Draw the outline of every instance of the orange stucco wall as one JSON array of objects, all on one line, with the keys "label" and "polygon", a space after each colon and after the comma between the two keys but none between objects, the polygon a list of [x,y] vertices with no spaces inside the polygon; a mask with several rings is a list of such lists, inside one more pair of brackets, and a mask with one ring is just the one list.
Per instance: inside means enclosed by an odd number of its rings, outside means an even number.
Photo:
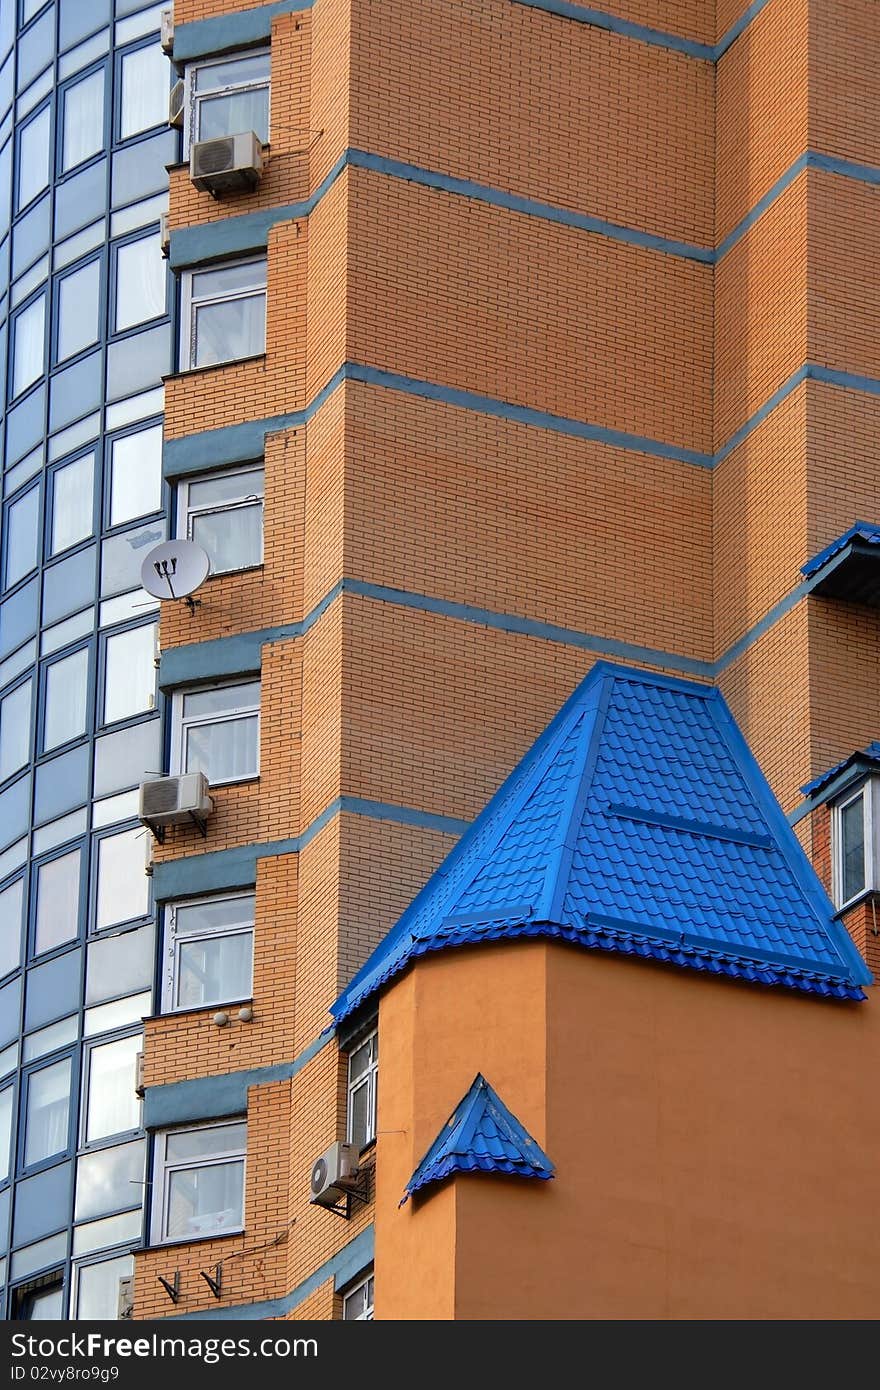
[{"label": "orange stucco wall", "polygon": [[[865,1005],[838,1005],[550,944],[507,943],[424,958],[382,1001],[383,1063],[376,1218],[377,1318],[448,1317],[451,1297],[439,1274],[453,1267],[455,1318],[530,1319],[874,1318],[880,1259],[880,1222],[871,1208],[872,1177],[880,1148],[876,1079],[880,1055],[880,1003],[875,989]],[[476,1175],[454,1179],[397,1209],[406,1178],[480,1069],[557,1165],[557,1178],[549,1183]],[[431,1277],[419,1278],[425,1260]]]}]

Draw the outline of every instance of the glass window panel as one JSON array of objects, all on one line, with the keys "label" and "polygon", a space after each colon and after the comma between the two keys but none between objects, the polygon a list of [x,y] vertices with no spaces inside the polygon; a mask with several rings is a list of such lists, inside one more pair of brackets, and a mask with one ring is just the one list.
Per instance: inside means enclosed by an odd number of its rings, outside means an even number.
[{"label": "glass window panel", "polygon": [[243,1193],[244,1163],[240,1160],[176,1170],[168,1174],[166,1238],[172,1240],[190,1238],[214,1232],[240,1229],[243,1218]]},{"label": "glass window panel", "polygon": [[75,1227],[73,1234],[73,1255],[81,1255],[127,1242],[132,1242],[141,1235],[143,1216],[142,1207],[137,1209]]},{"label": "glass window panel", "polygon": [[115,331],[120,331],[164,314],[166,305],[166,266],[161,254],[159,237],[154,235],[118,247],[116,255],[116,287]]},{"label": "glass window panel", "polygon": [[164,387],[160,386],[112,405],[108,405],[106,412],[107,430],[111,431],[160,412],[164,409]]},{"label": "glass window panel", "polygon": [[171,1163],[223,1154],[245,1152],[247,1124],[242,1121],[208,1128],[167,1132],[166,1138],[166,1158]]},{"label": "glass window panel", "polygon": [[[109,31],[105,30],[91,38],[60,58],[58,65],[59,80],[63,80],[91,64],[94,60],[107,52],[110,45]],[[65,48],[72,40],[64,35],[65,21],[65,4],[61,3],[61,48]],[[97,12],[90,16],[89,30],[93,30],[100,24],[104,22],[103,18],[98,19]],[[67,0],[68,5],[79,3],[82,9],[87,8],[82,0]],[[103,0],[102,6],[95,8],[108,9],[107,0]]]},{"label": "glass window panel", "polygon": [[106,158],[88,165],[56,186],[55,197],[55,239],[60,240],[93,223],[104,215],[106,202],[107,174],[107,162]]},{"label": "glass window panel", "polygon": [[119,1281],[133,1275],[134,1263],[132,1255],[123,1255],[113,1259],[79,1267],[77,1273],[76,1314],[76,1320],[117,1320],[119,1304]]},{"label": "glass window panel", "polygon": [[36,1060],[76,1041],[78,1034],[78,1019],[76,1015],[33,1033],[24,1039],[22,1059],[25,1063]]},{"label": "glass window panel", "polygon": [[11,1165],[11,1147],[13,1112],[13,1088],[9,1086],[0,1093],[0,1181],[4,1181],[9,1176]]},{"label": "glass window panel", "polygon": [[147,387],[155,386],[170,369],[171,357],[171,339],[170,324],[164,323],[156,327],[113,342],[107,348],[107,392],[110,399],[142,391]]},{"label": "glass window panel", "polygon": [[193,300],[223,297],[238,291],[247,290],[265,289],[267,276],[267,262],[263,259],[195,272],[192,277],[192,296]]},{"label": "glass window panel", "polygon": [[842,882],[843,902],[847,901],[864,891],[866,884],[864,795],[862,794],[842,808],[840,815],[842,846]]},{"label": "glass window panel", "polygon": [[78,849],[40,866],[37,875],[37,902],[35,944],[36,954],[52,949],[76,937],[78,928],[81,856]]},{"label": "glass window panel", "polygon": [[193,366],[202,367],[255,355],[265,352],[265,328],[266,298],[264,293],[195,307],[194,343]]},{"label": "glass window panel", "polygon": [[49,184],[49,173],[50,107],[46,107],[19,131],[18,206],[20,211]]},{"label": "glass window panel", "polygon": [[76,1220],[86,1219],[125,1209],[141,1203],[143,1195],[145,1145],[143,1139],[129,1143],[101,1150],[81,1156],[77,1162],[76,1198],[74,1215]]},{"label": "glass window panel", "polygon": [[131,589],[140,588],[140,573],[145,554],[165,538],[165,522],[161,519],[146,526],[127,531],[111,537],[103,542],[101,564],[101,595],[119,593]]},{"label": "glass window panel", "polygon": [[96,576],[96,547],[93,543],[44,569],[43,584],[43,624],[54,623],[66,615],[76,613],[94,603]]},{"label": "glass window panel", "polygon": [[81,987],[81,949],[67,951],[30,969],[28,973],[25,1015],[25,1032],[30,1032],[55,1021],[69,1017],[78,1006]]},{"label": "glass window panel", "polygon": [[344,1297],[343,1306],[343,1320],[373,1320],[374,1279],[371,1275],[360,1285]]},{"label": "glass window panel", "polygon": [[99,334],[100,280],[100,261],[94,260],[82,268],[63,277],[58,283],[58,327],[57,360],[61,361],[80,352],[97,341]]},{"label": "glass window panel", "polygon": [[162,428],[160,424],[113,441],[111,452],[111,484],[110,525],[115,526],[129,520],[158,511],[161,506],[161,492]]},{"label": "glass window panel", "polygon": [[96,739],[95,746],[94,795],[101,796],[138,785],[146,773],[160,774],[162,761],[160,746],[160,720],[151,719]]},{"label": "glass window panel", "polygon": [[[89,751],[87,745],[82,744],[64,753],[40,764],[36,769],[34,798],[35,818],[40,825],[54,820],[73,807],[83,807],[88,797]],[[71,823],[83,822],[77,830],[60,837],[57,842],[72,838],[84,828],[85,815],[81,812],[69,819]],[[52,838],[51,832],[48,836],[39,838]]]},{"label": "glass window panel", "polygon": [[190,727],[185,731],[184,771],[203,771],[211,783],[216,784],[256,775],[258,764],[258,720],[255,715],[214,724],[207,723]]},{"label": "glass window panel", "polygon": [[51,551],[53,555],[75,544],[89,536],[93,529],[94,455],[89,454],[56,471],[53,480],[53,497],[51,539]]},{"label": "glass window panel", "polygon": [[87,1037],[117,1029],[140,1021],[151,1012],[151,990],[147,991],[86,1010],[85,1014],[84,1033]]},{"label": "glass window panel", "polygon": [[20,36],[18,48],[18,89],[20,90],[44,69],[54,55],[55,13],[51,7],[36,24],[31,27],[25,35]]},{"label": "glass window panel", "polygon": [[143,1046],[142,1034],[135,1035],[91,1048],[88,1063],[88,1091],[85,1141],[89,1142],[137,1128],[140,1121],[140,1101],[135,1093],[136,1073],[136,1059]]},{"label": "glass window panel", "polygon": [[20,964],[24,894],[24,880],[20,878],[0,891],[0,976],[5,975]]},{"label": "glass window panel", "polygon": [[41,296],[19,314],[14,321],[13,330],[12,395],[17,396],[41,376],[44,367],[45,347],[45,296]]},{"label": "glass window panel", "polygon": [[350,1135],[349,1142],[359,1149],[365,1147],[370,1136],[370,1087],[368,1082],[364,1082],[351,1091],[350,1102]]},{"label": "glass window panel", "polygon": [[85,38],[107,23],[111,12],[110,0],[59,0],[60,19],[59,26],[59,39],[61,48],[65,49]]},{"label": "glass window panel", "polygon": [[142,617],[149,611],[159,610],[159,599],[146,595],[143,589],[133,591],[102,601],[100,608],[100,627],[110,627]]},{"label": "glass window panel", "polygon": [[0,1047],[5,1047],[12,1039],[17,1037],[20,1031],[21,978],[16,978],[0,990]]},{"label": "glass window panel", "polygon": [[4,781],[29,761],[32,697],[32,681],[27,680],[0,700],[0,781]]},{"label": "glass window panel", "polygon": [[138,815],[139,798],[137,789],[129,792],[124,792],[97,802],[93,803],[93,828],[102,828],[123,820],[134,818]]},{"label": "glass window panel", "polygon": [[50,665],[46,673],[44,733],[43,747],[47,750],[85,733],[88,673],[88,649],[83,649]]},{"label": "glass window panel", "polygon": [[175,1006],[182,1009],[202,1007],[209,1004],[249,997],[252,987],[252,961],[253,933],[238,933],[181,942],[177,962],[177,984]]},{"label": "glass window panel", "polygon": [[145,831],[137,828],[98,841],[98,877],[96,929],[100,930],[147,913],[149,900],[149,883],[145,870]]},{"label": "glass window panel", "polygon": [[96,412],[54,436],[49,443],[48,455],[51,462],[55,462],[63,456],[72,452],[84,444],[97,438],[100,433],[100,413]]},{"label": "glass window panel", "polygon": [[195,482],[188,484],[185,505],[191,511],[204,508],[210,508],[242,500],[255,498],[262,499],[264,490],[264,470],[260,468],[241,471],[219,473]]},{"label": "glass window panel", "polygon": [[39,487],[35,487],[8,507],[6,521],[6,587],[14,584],[36,566],[39,550]]},{"label": "glass window panel", "polygon": [[148,990],[153,979],[155,933],[153,924],[144,927],[90,943],[88,947],[86,979],[86,1004],[90,1005],[138,991]]},{"label": "glass window panel", "polygon": [[65,1059],[31,1074],[28,1080],[25,1156],[27,1166],[65,1151],[67,1147],[71,1076],[71,1059]]},{"label": "glass window panel", "polygon": [[204,91],[258,81],[268,81],[270,73],[270,54],[265,52],[244,57],[227,59],[214,63],[201,64],[195,70],[195,89],[200,93]]},{"label": "glass window panel", "polygon": [[17,1314],[17,1320],[31,1321],[36,1320],[59,1320],[63,1318],[63,1286],[60,1284],[25,1293],[22,1297]]},{"label": "glass window panel", "polygon": [[253,893],[232,898],[207,899],[196,903],[181,905],[174,911],[174,929],[178,937],[195,933],[205,933],[243,925],[254,925],[255,898]]},{"label": "glass window panel", "polygon": [[103,723],[111,723],[149,710],[154,704],[156,676],[155,657],[156,624],[148,624],[108,637],[106,642]]},{"label": "glass window panel", "polygon": [[198,111],[197,140],[206,140],[243,132],[254,131],[263,144],[269,140],[269,90],[267,86],[258,89],[241,91],[198,100]]},{"label": "glass window panel", "polygon": [[43,631],[41,642],[41,655],[47,656],[84,636],[92,630],[94,619],[94,612],[92,608],[87,608],[80,613]]},{"label": "glass window panel", "polygon": [[140,132],[167,122],[170,84],[170,72],[168,60],[156,42],[122,57],[122,91],[120,139],[126,139]]},{"label": "glass window panel", "polygon": [[206,552],[210,561],[210,572],[214,574],[260,565],[263,558],[263,511],[262,502],[253,505],[232,508],[223,511],[197,513],[190,517],[190,535]]},{"label": "glass window panel", "polygon": [[17,1067],[18,1063],[18,1055],[19,1049],[17,1043],[0,1052],[0,1077],[5,1077]]},{"label": "glass window panel", "polygon": [[186,719],[258,707],[260,700],[260,681],[217,687],[187,693],[184,697],[184,715]]},{"label": "glass window panel", "polygon": [[62,170],[67,171],[100,151],[103,145],[104,111],[104,69],[93,73],[65,91],[63,105]]}]

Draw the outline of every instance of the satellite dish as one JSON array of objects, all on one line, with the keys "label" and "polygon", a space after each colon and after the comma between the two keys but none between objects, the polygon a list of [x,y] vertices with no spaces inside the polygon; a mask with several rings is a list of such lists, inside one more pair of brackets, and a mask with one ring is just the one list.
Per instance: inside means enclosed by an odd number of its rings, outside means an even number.
[{"label": "satellite dish", "polygon": [[209,572],[210,562],[206,552],[193,540],[181,539],[164,542],[150,551],[144,559],[141,569],[141,580],[143,588],[152,596],[162,599],[187,599],[205,580]]}]

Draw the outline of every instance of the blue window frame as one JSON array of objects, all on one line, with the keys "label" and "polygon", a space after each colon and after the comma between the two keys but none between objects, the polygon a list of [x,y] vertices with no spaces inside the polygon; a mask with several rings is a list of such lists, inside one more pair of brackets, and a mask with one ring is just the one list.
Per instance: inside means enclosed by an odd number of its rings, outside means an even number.
[{"label": "blue window frame", "polygon": [[94,700],[93,641],[64,651],[45,663],[41,671],[39,725],[39,745],[43,753],[54,752],[83,737],[92,730]]},{"label": "blue window frame", "polygon": [[16,140],[17,148],[15,194],[15,204],[17,211],[21,212],[37,199],[49,185],[52,166],[51,102],[46,102],[18,128]]},{"label": "blue window frame", "polygon": [[48,475],[46,531],[46,553],[48,557],[54,557],[83,542],[92,539],[94,532],[95,498],[96,478],[99,474],[95,446],[72,458],[66,458],[52,469]]},{"label": "blue window frame", "polygon": [[152,324],[168,315],[169,293],[167,263],[161,254],[157,223],[117,242],[111,247],[109,336],[124,335]]},{"label": "blue window frame", "polygon": [[33,864],[31,878],[31,958],[42,957],[67,948],[82,936],[82,925],[85,915],[85,895],[88,878],[86,858],[88,846],[84,840],[64,847]]},{"label": "blue window frame", "polygon": [[91,931],[98,934],[140,922],[152,915],[151,880],[145,870],[149,832],[141,824],[123,823],[111,826],[99,835],[93,835],[90,879]]},{"label": "blue window frame", "polygon": [[102,337],[104,300],[105,296],[103,268],[103,256],[99,254],[67,268],[55,279],[53,293],[53,362],[66,365],[72,360],[95,347]]},{"label": "blue window frame", "polygon": [[2,586],[4,590],[16,585],[37,567],[40,547],[40,486],[38,482],[8,502],[5,507],[3,520],[2,573]]},{"label": "blue window frame", "polygon": [[45,288],[41,288],[28,302],[18,308],[11,320],[8,366],[7,392],[9,400],[18,399],[45,375],[47,360],[47,297]]},{"label": "blue window frame", "polygon": [[167,124],[171,77],[170,62],[159,47],[158,34],[154,33],[145,39],[117,53],[115,120],[116,139],[120,142],[143,136]]},{"label": "blue window frame", "polygon": [[58,93],[57,171],[59,176],[69,173],[106,151],[109,140],[109,88],[109,67],[106,61],[78,72],[60,88]]}]

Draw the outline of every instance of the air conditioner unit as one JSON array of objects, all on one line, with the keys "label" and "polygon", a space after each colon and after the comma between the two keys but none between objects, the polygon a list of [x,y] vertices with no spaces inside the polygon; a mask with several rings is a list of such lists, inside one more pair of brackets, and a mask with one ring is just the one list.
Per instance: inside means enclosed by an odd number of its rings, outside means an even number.
[{"label": "air conditioner unit", "polygon": [[310,1202],[328,1207],[334,1207],[355,1185],[358,1169],[358,1152],[354,1145],[336,1141],[313,1165],[310,1185],[311,1189]]},{"label": "air conditioner unit", "polygon": [[190,178],[196,188],[214,194],[251,189],[260,181],[263,165],[262,146],[258,136],[252,131],[194,143],[190,151]]},{"label": "air conditioner unit", "polygon": [[213,810],[213,802],[208,793],[208,782],[204,773],[196,772],[174,776],[160,777],[143,782],[140,787],[139,816],[140,822],[152,828],[185,823],[191,819],[202,823]]},{"label": "air conditioner unit", "polygon": [[184,97],[185,90],[183,80],[179,79],[174,84],[169,95],[169,109],[168,122],[171,127],[182,128],[184,121],[185,102]]},{"label": "air conditioner unit", "polygon": [[135,1093],[139,1098],[143,1098],[145,1093],[144,1074],[144,1055],[143,1051],[139,1051],[136,1055],[135,1062]]},{"label": "air conditioner unit", "polygon": [[167,259],[170,252],[170,237],[168,221],[169,217],[168,212],[162,212],[159,218],[159,232],[160,248],[162,256]]},{"label": "air conditioner unit", "polygon": [[117,1318],[122,1320],[133,1319],[134,1290],[134,1276],[125,1276],[118,1280]]},{"label": "air conditioner unit", "polygon": [[173,6],[160,11],[160,45],[164,53],[170,56],[173,50],[174,30]]}]

